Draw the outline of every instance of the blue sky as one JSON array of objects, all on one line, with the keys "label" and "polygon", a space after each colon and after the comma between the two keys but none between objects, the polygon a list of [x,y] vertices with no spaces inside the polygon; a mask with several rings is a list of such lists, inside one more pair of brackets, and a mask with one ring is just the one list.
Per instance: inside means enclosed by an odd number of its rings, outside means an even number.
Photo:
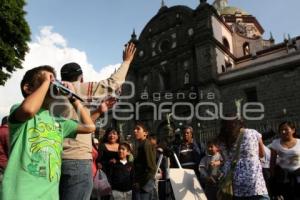
[{"label": "blue sky", "polygon": [[[119,63],[121,60],[121,51],[123,46],[129,39],[134,27],[138,36],[146,24],[157,12],[160,7],[161,0],[90,0],[86,1],[78,0],[28,0],[26,8],[27,13],[27,19],[31,28],[33,40],[43,26],[53,26],[52,31],[59,33],[67,40],[69,46],[80,50],[86,52],[88,60],[97,70],[107,65]],[[284,33],[294,36],[300,35],[300,28],[299,24],[300,14],[298,11],[300,4],[300,0],[287,0],[283,1],[275,0],[229,0],[229,5],[242,8],[258,18],[265,31],[265,37],[269,38],[269,36],[271,30],[277,42],[282,42]],[[199,4],[199,0],[164,0],[168,7],[176,5],[186,5],[192,8],[196,8]],[[209,4],[214,1],[208,0]]]}]

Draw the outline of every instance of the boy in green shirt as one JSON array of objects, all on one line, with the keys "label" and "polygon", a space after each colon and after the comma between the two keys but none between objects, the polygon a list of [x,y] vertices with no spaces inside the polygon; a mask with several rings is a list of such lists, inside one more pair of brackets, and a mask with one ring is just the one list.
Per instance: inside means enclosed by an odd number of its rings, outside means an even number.
[{"label": "boy in green shirt", "polygon": [[[28,200],[47,199],[55,200],[59,199],[58,190],[61,166],[61,157],[63,137],[74,137],[77,133],[86,134],[95,131],[95,126],[88,112],[82,105],[80,101],[71,97],[70,101],[79,114],[81,121],[80,125],[78,122],[61,118],[56,118],[51,115],[49,111],[49,103],[54,100],[51,94],[53,90],[50,90],[51,83],[55,78],[55,73],[53,68],[49,66],[42,66],[32,69],[26,72],[21,83],[21,89],[22,93],[25,98],[22,103],[12,107],[9,118],[10,142],[10,158],[4,176],[2,192],[2,200],[19,200],[17,199]],[[72,84],[65,82],[65,86],[74,91]]]}]

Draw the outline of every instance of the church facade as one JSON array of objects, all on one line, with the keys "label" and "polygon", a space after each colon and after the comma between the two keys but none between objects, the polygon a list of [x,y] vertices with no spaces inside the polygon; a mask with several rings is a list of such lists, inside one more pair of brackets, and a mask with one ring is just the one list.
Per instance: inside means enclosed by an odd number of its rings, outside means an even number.
[{"label": "church facade", "polygon": [[196,139],[205,141],[217,134],[220,120],[228,114],[236,113],[245,120],[248,127],[255,128],[262,132],[272,129],[276,132],[279,121],[292,120],[300,125],[300,36],[293,38],[289,37],[276,44],[271,34],[270,39],[263,39],[264,29],[256,18],[242,9],[229,6],[227,0],[217,0],[211,5],[203,0],[195,10],[182,5],[169,7],[163,4],[156,15],[145,26],[139,37],[133,33],[131,40],[137,44],[137,52],[127,77],[127,81],[134,84],[125,84],[122,91],[123,98],[119,107],[129,112],[118,113],[121,119],[115,121],[125,135],[131,134],[136,120],[144,121],[151,129],[151,133],[156,134],[159,138],[172,137],[175,131],[179,131],[184,125],[193,125]]}]

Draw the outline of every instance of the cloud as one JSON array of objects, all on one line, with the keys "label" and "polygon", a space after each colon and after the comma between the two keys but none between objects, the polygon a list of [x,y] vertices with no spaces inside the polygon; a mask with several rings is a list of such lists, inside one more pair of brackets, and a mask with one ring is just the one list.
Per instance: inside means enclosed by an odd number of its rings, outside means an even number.
[{"label": "cloud", "polygon": [[100,71],[95,70],[92,64],[89,63],[85,52],[68,46],[67,40],[63,36],[58,33],[54,33],[51,26],[42,27],[38,36],[36,36],[35,41],[29,43],[29,47],[30,51],[26,55],[25,59],[23,63],[23,69],[17,71],[13,73],[11,78],[7,82],[5,86],[0,86],[0,92],[1,96],[0,101],[0,117],[7,115],[11,106],[16,103],[21,102],[23,99],[20,89],[20,82],[24,74],[27,70],[37,66],[44,65],[49,65],[54,67],[56,71],[59,78],[59,72],[62,65],[68,62],[76,62],[82,66],[85,81],[98,81],[109,77],[120,64],[109,65],[101,68]]}]

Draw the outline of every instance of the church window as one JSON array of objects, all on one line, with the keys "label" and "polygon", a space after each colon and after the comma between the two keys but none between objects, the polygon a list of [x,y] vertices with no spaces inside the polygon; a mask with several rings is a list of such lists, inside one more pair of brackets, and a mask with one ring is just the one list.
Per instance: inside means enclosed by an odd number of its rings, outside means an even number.
[{"label": "church window", "polygon": [[230,59],[228,58],[230,57],[225,57],[225,71],[227,71],[231,70],[233,66],[232,67],[232,63]]},{"label": "church window", "polygon": [[226,69],[224,65],[221,66],[222,73],[226,72]]},{"label": "church window", "polygon": [[230,50],[230,46],[228,41],[224,36],[223,39],[223,45],[229,50]]},{"label": "church window", "polygon": [[171,47],[172,44],[171,43],[169,40],[163,40],[160,44],[160,48],[161,52],[168,51]]},{"label": "church window", "polygon": [[188,70],[189,65],[189,61],[186,60],[186,62],[185,60],[183,64],[184,70]]},{"label": "church window", "polygon": [[232,69],[232,64],[229,60],[225,60],[225,66],[227,72],[229,70]]},{"label": "church window", "polygon": [[243,45],[243,50],[244,56],[250,55],[250,46],[248,42],[245,42]]},{"label": "church window", "polygon": [[244,91],[246,96],[247,102],[257,102],[258,100],[257,94],[257,90],[256,87],[251,87],[244,89]]}]

